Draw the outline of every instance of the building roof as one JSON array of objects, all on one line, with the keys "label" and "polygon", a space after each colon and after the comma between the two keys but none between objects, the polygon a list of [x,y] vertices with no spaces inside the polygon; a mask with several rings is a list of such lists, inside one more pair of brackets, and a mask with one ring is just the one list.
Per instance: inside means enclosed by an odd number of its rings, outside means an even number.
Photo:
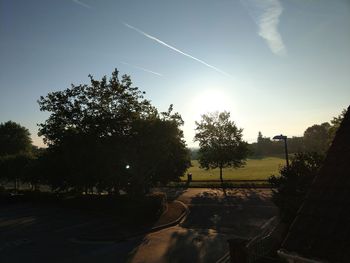
[{"label": "building roof", "polygon": [[304,202],[300,208],[296,217],[292,224],[288,234],[282,245],[282,251],[300,256],[306,258],[323,261],[336,262],[350,262],[350,105],[344,118],[328,151],[324,164],[319,173],[316,177]]}]

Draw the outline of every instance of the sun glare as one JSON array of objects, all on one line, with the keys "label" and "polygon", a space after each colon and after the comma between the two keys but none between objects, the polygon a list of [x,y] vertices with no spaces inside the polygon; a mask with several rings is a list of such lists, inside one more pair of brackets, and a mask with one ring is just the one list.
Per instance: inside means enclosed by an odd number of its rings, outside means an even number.
[{"label": "sun glare", "polygon": [[223,92],[215,90],[209,90],[203,92],[196,97],[193,102],[191,107],[196,116],[197,116],[210,112],[219,111],[230,110],[230,102],[228,98]]}]

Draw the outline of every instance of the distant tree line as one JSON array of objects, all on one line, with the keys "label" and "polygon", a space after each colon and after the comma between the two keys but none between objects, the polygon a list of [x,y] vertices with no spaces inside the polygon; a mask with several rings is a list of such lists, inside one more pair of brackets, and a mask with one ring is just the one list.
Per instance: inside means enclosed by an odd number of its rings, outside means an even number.
[{"label": "distant tree line", "polygon": [[[16,182],[19,180],[34,185],[45,184],[58,191],[74,191],[79,192],[106,191],[110,193],[119,194],[121,190],[131,195],[142,195],[147,192],[150,187],[159,183],[165,183],[179,179],[190,165],[190,155],[185,143],[182,130],[183,121],[179,113],[174,113],[172,104],[166,112],[159,112],[137,87],[133,87],[129,76],[123,75],[120,80],[116,69],[110,78],[104,77],[100,80],[96,80],[90,75],[90,84],[74,86],[63,91],[51,92],[38,100],[40,110],[51,113],[44,123],[39,124],[39,135],[43,136],[44,140],[48,147],[42,151],[32,147],[28,130],[13,122],[1,123],[0,130],[0,180]],[[17,132],[18,138],[8,139]]]},{"label": "distant tree line", "polygon": [[[315,152],[319,154],[325,154],[332,142],[336,132],[341,122],[344,117],[346,110],[344,109],[340,115],[332,119],[329,124],[327,121],[321,124],[316,124],[309,127],[305,130],[303,136],[299,137],[292,137],[287,139],[288,149],[289,153],[310,152]],[[284,143],[281,141],[275,141],[268,137],[264,137],[260,131],[257,138],[257,142],[249,145],[250,149],[251,155],[256,157],[263,156],[280,155],[284,153]]]}]

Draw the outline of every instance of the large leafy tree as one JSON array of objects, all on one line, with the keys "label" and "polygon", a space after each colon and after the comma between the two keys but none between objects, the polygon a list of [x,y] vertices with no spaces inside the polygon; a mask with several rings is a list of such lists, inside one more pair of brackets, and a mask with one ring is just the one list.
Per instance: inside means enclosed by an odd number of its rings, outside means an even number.
[{"label": "large leafy tree", "polygon": [[65,188],[72,186],[86,191],[96,185],[113,185],[117,187],[119,183],[119,178],[123,176],[120,172],[123,161],[121,156],[125,148],[125,137],[131,135],[132,122],[137,119],[146,118],[155,114],[157,110],[143,96],[144,92],[133,86],[129,76],[123,75],[120,81],[118,72],[116,69],[108,81],[106,76],[100,80],[96,80],[89,74],[90,84],[72,86],[66,90],[49,93],[46,97],[41,96],[38,102],[41,111],[47,111],[51,113],[48,119],[43,123],[39,125],[39,135],[44,136],[44,140],[49,146],[49,155],[51,156],[50,167],[56,167],[55,172],[61,171],[52,175],[54,187]]},{"label": "large leafy tree", "polygon": [[248,154],[248,145],[242,138],[243,129],[238,128],[234,122],[230,120],[230,113],[225,111],[221,112],[210,113],[202,115],[202,120],[196,123],[196,128],[195,141],[198,141],[200,146],[199,153],[199,162],[202,167],[207,169],[212,168],[219,168],[220,172],[220,179],[223,183],[223,176],[222,172],[223,168],[228,167],[238,168],[244,165]]},{"label": "large leafy tree", "polygon": [[28,129],[15,122],[11,121],[8,121],[4,123],[0,123],[0,156],[8,155],[12,155],[22,153],[30,152],[32,145],[32,141]]},{"label": "large leafy tree", "polygon": [[[172,139],[179,148],[185,148],[182,133],[179,128],[182,123],[176,122],[179,115],[170,112],[162,114],[144,98],[144,92],[133,86],[129,76],[124,74],[120,80],[116,69],[109,80],[104,76],[101,81],[95,80],[90,74],[90,84],[74,86],[63,91],[49,93],[46,97],[41,97],[39,101],[40,109],[51,113],[48,119],[40,125],[39,134],[44,136],[44,140],[49,146],[49,167],[55,167],[51,180],[53,186],[57,188],[64,188],[73,187],[79,191],[83,190],[87,191],[95,187],[118,193],[120,189],[133,191],[135,187],[140,189],[150,182],[154,183],[155,179],[167,181],[175,174],[178,178],[182,173],[159,173],[160,162],[162,167],[171,167],[174,160],[182,160],[180,154],[175,152],[173,148],[168,151],[164,150]],[[164,128],[172,125],[173,129]],[[169,158],[169,154],[172,154],[173,160]],[[168,113],[168,119],[164,118]]]}]

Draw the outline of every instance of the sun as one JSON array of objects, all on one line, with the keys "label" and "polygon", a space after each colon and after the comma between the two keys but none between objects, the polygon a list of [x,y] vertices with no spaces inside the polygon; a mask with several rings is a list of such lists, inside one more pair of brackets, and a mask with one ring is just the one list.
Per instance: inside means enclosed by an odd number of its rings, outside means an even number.
[{"label": "sun", "polygon": [[230,102],[228,96],[224,93],[218,90],[207,90],[197,95],[194,99],[191,107],[193,112],[198,116],[209,112],[222,111],[227,110],[225,111],[229,111],[230,107]]}]

